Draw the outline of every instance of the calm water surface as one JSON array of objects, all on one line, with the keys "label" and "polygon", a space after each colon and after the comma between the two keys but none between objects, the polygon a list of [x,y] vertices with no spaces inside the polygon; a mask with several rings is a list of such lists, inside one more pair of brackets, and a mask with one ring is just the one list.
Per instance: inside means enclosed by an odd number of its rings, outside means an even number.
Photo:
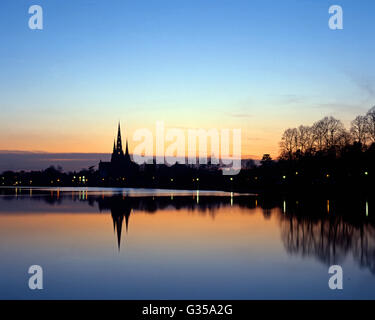
[{"label": "calm water surface", "polygon": [[[366,199],[326,200],[306,200],[290,198],[266,199],[250,195],[240,195],[220,192],[117,189],[0,189],[0,299],[290,299],[375,299],[375,222],[374,201]],[[328,267],[333,264],[342,265],[344,272],[344,291],[333,291],[328,288]],[[28,267],[35,264],[42,265],[44,272],[44,291],[31,291],[28,287]]]}]

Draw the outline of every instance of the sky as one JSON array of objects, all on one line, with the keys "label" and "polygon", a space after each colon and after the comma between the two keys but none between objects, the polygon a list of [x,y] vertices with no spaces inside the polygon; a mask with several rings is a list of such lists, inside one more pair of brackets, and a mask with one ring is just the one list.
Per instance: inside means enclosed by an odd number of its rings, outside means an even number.
[{"label": "sky", "polygon": [[[64,153],[111,153],[118,121],[122,124],[123,136],[128,137],[131,151],[137,143],[132,140],[133,132],[141,127],[154,130],[156,121],[164,121],[166,128],[240,128],[242,132],[242,156],[261,157],[265,152],[277,157],[282,133],[286,128],[311,124],[325,116],[335,116],[349,126],[350,121],[375,105],[375,65],[374,60],[375,2],[371,0],[282,0],[139,0],[135,1],[121,0],[2,0],[0,6],[0,150]],[[328,29],[328,8],[335,3],[341,5],[344,12],[344,30]],[[43,7],[44,30],[32,30],[28,28],[29,7],[36,4]]]}]

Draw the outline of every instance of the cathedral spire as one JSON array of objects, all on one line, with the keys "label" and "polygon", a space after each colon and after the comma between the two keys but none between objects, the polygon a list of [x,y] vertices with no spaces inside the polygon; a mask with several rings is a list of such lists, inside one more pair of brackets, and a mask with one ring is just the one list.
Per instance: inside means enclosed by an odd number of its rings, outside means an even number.
[{"label": "cathedral spire", "polygon": [[126,148],[125,155],[129,155],[128,146],[128,141],[126,138]]},{"label": "cathedral spire", "polygon": [[122,143],[121,133],[120,122],[118,124],[118,129],[117,142],[116,151],[118,155],[119,155],[123,154]]},{"label": "cathedral spire", "polygon": [[126,146],[125,157],[124,155],[125,160],[127,163],[131,162],[131,157],[130,159],[128,144],[128,140],[126,140]]}]

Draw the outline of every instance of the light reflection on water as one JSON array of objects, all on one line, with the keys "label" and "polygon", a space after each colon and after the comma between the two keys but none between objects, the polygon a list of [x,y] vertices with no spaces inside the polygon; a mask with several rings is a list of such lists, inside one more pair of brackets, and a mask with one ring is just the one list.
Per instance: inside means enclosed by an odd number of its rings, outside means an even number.
[{"label": "light reflection on water", "polygon": [[[370,200],[357,199],[341,201],[333,199],[312,200],[287,198],[264,198],[252,195],[243,195],[200,191],[111,189],[0,189],[0,299],[40,298],[45,299],[87,299],[286,299],[291,298],[324,299],[375,298],[375,221]],[[27,286],[27,268],[33,264],[42,265],[45,273],[45,290],[38,292],[30,291]],[[344,268],[344,291],[333,291],[328,288],[328,266],[339,263]]]}]

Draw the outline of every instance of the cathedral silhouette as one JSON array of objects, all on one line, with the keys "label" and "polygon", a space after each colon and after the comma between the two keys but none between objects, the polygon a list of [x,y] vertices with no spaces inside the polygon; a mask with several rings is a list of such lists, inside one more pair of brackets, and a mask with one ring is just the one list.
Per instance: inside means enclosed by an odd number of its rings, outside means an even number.
[{"label": "cathedral silhouette", "polygon": [[122,145],[121,128],[119,122],[118,127],[117,140],[114,141],[113,150],[110,162],[104,162],[100,161],[99,166],[99,174],[101,178],[113,178],[124,181],[134,176],[138,170],[138,165],[132,161],[129,152],[128,144],[128,140],[126,140],[126,144],[125,153],[124,153]]}]

